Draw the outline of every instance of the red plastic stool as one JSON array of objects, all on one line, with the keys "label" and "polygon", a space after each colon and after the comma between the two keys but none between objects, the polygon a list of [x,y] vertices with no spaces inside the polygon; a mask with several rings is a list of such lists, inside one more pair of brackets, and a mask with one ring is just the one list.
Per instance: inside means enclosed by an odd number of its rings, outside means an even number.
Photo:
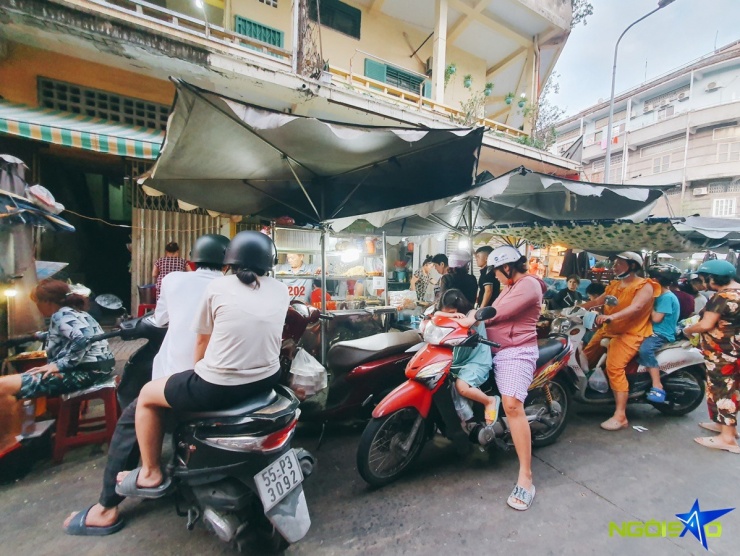
[{"label": "red plastic stool", "polygon": [[[57,421],[53,452],[53,461],[58,464],[62,462],[65,454],[72,447],[84,445],[110,443],[120,413],[116,396],[116,381],[114,377],[105,382],[84,390],[61,396]],[[104,405],[104,416],[87,418],[81,416],[81,408],[82,404],[95,399],[102,400]]]},{"label": "red plastic stool", "polygon": [[141,317],[145,314],[150,311],[155,310],[156,306],[156,304],[139,304],[137,317]]}]

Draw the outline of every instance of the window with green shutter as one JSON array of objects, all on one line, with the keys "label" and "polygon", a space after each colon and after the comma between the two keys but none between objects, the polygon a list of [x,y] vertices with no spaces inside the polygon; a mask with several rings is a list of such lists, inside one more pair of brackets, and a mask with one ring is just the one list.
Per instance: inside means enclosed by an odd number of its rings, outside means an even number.
[{"label": "window with green shutter", "polygon": [[[427,97],[431,97],[431,82],[418,75],[413,74],[397,67],[381,63],[371,59],[365,58],[365,76],[388,84],[404,90],[419,94],[421,92],[422,96]],[[424,84],[423,91],[421,91],[422,83]]]},{"label": "window with green shutter", "polygon": [[277,47],[282,48],[283,46],[284,33],[281,31],[248,19],[238,15],[235,15],[235,25],[234,29],[236,33],[246,36]]},{"label": "window with green shutter", "polygon": [[319,16],[321,24],[360,40],[361,22],[361,11],[338,0],[309,0],[308,6],[309,12],[309,17],[312,21],[319,22]]}]

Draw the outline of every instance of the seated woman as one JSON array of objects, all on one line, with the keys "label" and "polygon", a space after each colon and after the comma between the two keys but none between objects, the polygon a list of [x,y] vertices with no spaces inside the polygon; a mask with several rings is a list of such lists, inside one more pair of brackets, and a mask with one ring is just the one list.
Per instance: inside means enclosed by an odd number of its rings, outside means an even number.
[{"label": "seated woman", "polygon": [[194,359],[194,369],[150,382],[141,390],[136,411],[136,433],[141,452],[142,467],[119,475],[116,491],[121,496],[158,498],[166,494],[172,481],[164,476],[160,465],[163,432],[162,415],[164,409],[172,408],[175,412],[212,411],[229,408],[242,402],[249,396],[269,389],[278,384],[280,376],[279,361],[282,329],[290,301],[288,287],[278,280],[265,275],[274,265],[276,250],[271,238],[259,232],[245,231],[237,234],[231,241],[224,260],[234,274],[215,279],[208,285],[193,327],[197,335]]},{"label": "seated woman", "polygon": [[577,275],[572,275],[567,278],[567,287],[558,292],[552,301],[552,309],[563,309],[572,307],[584,300],[583,295],[578,290],[580,283],[580,277]]},{"label": "seated woman", "polygon": [[46,338],[47,364],[30,370],[25,373],[0,377],[0,403],[3,413],[19,399],[30,399],[46,396],[58,396],[84,389],[110,378],[115,362],[106,340],[89,343],[89,338],[104,333],[97,321],[86,312],[87,298],[71,292],[69,285],[57,280],[46,280],[39,283],[30,295],[43,316],[51,319]]}]

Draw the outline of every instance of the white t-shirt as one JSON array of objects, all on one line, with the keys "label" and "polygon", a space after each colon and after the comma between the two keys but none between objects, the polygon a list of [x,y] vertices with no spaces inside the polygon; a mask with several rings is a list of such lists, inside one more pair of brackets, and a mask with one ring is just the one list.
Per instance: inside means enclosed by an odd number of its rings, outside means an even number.
[{"label": "white t-shirt", "polygon": [[195,368],[194,354],[196,335],[192,330],[192,323],[207,287],[213,279],[223,276],[222,272],[206,269],[199,269],[194,272],[171,272],[162,279],[160,295],[154,314],[154,325],[161,327],[169,325],[161,347],[153,361],[152,374],[153,380]]},{"label": "white t-shirt", "polygon": [[700,311],[704,309],[707,304],[708,301],[706,297],[702,295],[698,295],[694,297],[694,308],[695,306],[694,312],[698,315]]},{"label": "white t-shirt", "polygon": [[287,264],[276,266],[276,278],[287,286],[290,298],[310,303],[310,297],[313,290],[314,278],[289,278],[293,274],[315,274],[315,266],[304,263],[300,268],[294,269]]},{"label": "white t-shirt", "polygon": [[259,278],[259,289],[248,286],[239,281],[235,274],[215,279],[208,286],[194,321],[194,333],[211,335],[203,360],[195,364],[195,372],[206,381],[218,385],[238,385],[251,383],[267,378],[278,371],[282,331],[290,301],[287,287],[276,279],[265,276]]}]

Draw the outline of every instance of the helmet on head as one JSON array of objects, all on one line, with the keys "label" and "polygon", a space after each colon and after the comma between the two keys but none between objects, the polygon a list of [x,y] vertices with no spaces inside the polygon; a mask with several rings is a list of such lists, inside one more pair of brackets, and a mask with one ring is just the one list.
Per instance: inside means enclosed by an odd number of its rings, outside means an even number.
[{"label": "helmet on head", "polygon": [[522,255],[517,249],[509,245],[502,246],[495,249],[488,255],[487,264],[495,269],[504,265],[505,264],[512,264],[517,262],[522,259]]},{"label": "helmet on head", "polygon": [[453,252],[449,257],[449,266],[454,268],[457,267],[462,267],[466,265],[471,262],[471,253],[461,250]]},{"label": "helmet on head", "polygon": [[642,256],[635,252],[626,251],[618,254],[615,258],[619,258],[629,262],[630,261],[637,263],[641,268],[644,263]]},{"label": "helmet on head", "polygon": [[237,266],[257,271],[267,272],[276,264],[277,254],[277,250],[274,243],[270,237],[260,232],[254,231],[242,231],[235,235],[231,241],[225,255],[224,264]]},{"label": "helmet on head", "polygon": [[681,271],[677,266],[670,264],[664,263],[655,265],[649,268],[648,273],[651,278],[658,279],[663,279],[674,283],[681,275]]},{"label": "helmet on head", "polygon": [[192,246],[189,258],[191,262],[196,263],[216,265],[223,265],[225,254],[230,241],[227,237],[217,234],[206,234],[197,238]]},{"label": "helmet on head", "polygon": [[696,273],[727,277],[726,276],[732,277],[736,275],[736,267],[726,260],[718,260],[714,259],[706,262],[699,266]]}]

